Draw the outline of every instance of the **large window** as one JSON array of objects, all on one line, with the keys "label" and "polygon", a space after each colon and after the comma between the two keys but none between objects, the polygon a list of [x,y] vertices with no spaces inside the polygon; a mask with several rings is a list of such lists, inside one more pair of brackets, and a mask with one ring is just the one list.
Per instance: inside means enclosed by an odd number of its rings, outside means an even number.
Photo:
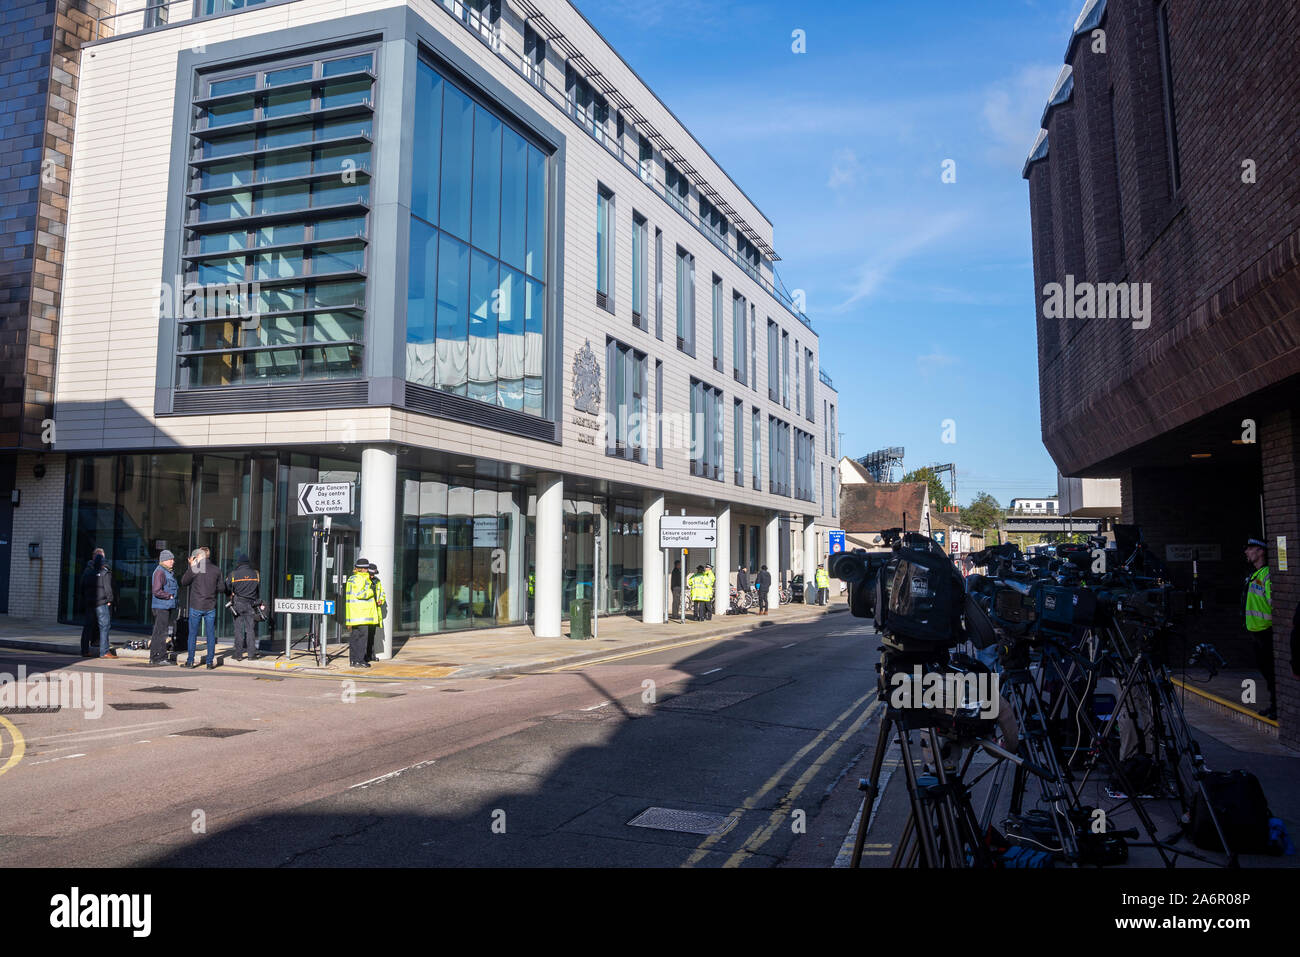
[{"label": "large window", "polygon": [[647,359],[646,354],[613,339],[608,339],[606,350],[607,386],[607,408],[610,415],[612,427],[606,431],[606,454],[644,463],[647,459],[646,414]]},{"label": "large window", "polygon": [[681,247],[677,247],[676,264],[677,324],[676,328],[677,348],[693,356],[695,352],[694,343],[694,290],[695,286],[694,269],[694,257]]},{"label": "large window", "polygon": [[692,377],[691,382],[691,473],[715,480],[723,481],[724,429],[722,391]]},{"label": "large window", "polygon": [[749,364],[746,345],[748,314],[746,298],[733,290],[733,378],[743,385],[747,385],[747,373]]},{"label": "large window", "polygon": [[657,339],[663,340],[663,241],[662,230],[656,227],[655,232],[654,263],[655,267],[655,284],[654,288],[655,306],[655,334]]},{"label": "large window", "polygon": [[647,319],[646,298],[647,234],[648,225],[645,218],[634,212],[633,217],[632,244],[632,312],[634,325],[645,329]]},{"label": "large window", "polygon": [[804,360],[805,402],[805,416],[807,420],[815,422],[815,393],[814,384],[815,368],[814,355],[812,350],[805,349]]},{"label": "large window", "polygon": [[639,152],[639,167],[642,180],[648,184],[653,183],[654,167],[654,150],[650,141],[644,135],[638,135]]},{"label": "large window", "polygon": [[573,69],[572,64],[566,64],[566,98],[571,115],[599,141],[604,143],[608,118],[608,103],[604,96],[595,91],[587,79]]},{"label": "large window", "polygon": [[761,490],[760,473],[761,433],[761,414],[758,407],[751,407],[751,472],[752,486],[755,491]]},{"label": "large window", "polygon": [[423,60],[417,66],[414,131],[414,169],[407,311],[407,380],[509,409],[542,416],[545,324],[546,239],[548,157],[536,144]]},{"label": "large window", "polygon": [[598,306],[613,313],[613,268],[614,198],[612,192],[600,186],[597,193],[596,242],[596,301]]},{"label": "large window", "polygon": [[815,501],[815,492],[813,482],[813,466],[815,458],[815,437],[811,434],[795,428],[794,432],[795,458],[795,498],[807,501]]},{"label": "large window", "polygon": [[689,218],[689,183],[685,176],[670,162],[665,159],[665,194],[668,201]]},{"label": "large window", "polygon": [[781,337],[781,401],[786,409],[790,409],[790,342],[788,333],[782,330]]},{"label": "large window", "polygon": [[358,377],[361,373],[372,168],[371,155],[375,71],[374,52],[366,50],[284,61],[207,76],[199,99],[190,157],[184,255],[185,297],[167,311],[178,323],[178,387],[190,389]]},{"label": "large window", "polygon": [[779,326],[769,318],[768,323],[768,343],[767,348],[768,376],[768,398],[772,401],[779,401],[780,393],[780,333]]},{"label": "large window", "polygon": [[737,250],[739,254],[741,267],[755,280],[761,281],[760,272],[761,259],[758,249],[746,239],[744,235],[737,231]]},{"label": "large window", "polygon": [[768,445],[769,449],[769,491],[773,494],[789,496],[790,492],[790,424],[769,415]]},{"label": "large window", "polygon": [[700,200],[700,222],[706,229],[706,233],[716,246],[725,252],[729,252],[728,236],[729,232],[729,223],[725,215],[711,203],[708,199],[701,195]]},{"label": "large window", "polygon": [[723,371],[722,357],[723,345],[723,311],[724,291],[722,279],[715,274],[712,283],[712,324],[713,366],[716,371]]},{"label": "large window", "polygon": [[655,467],[663,469],[664,440],[663,435],[663,362],[656,359],[655,366],[655,383],[654,387],[655,393]]},{"label": "large window", "polygon": [[733,460],[734,484],[738,486],[744,486],[744,472],[745,460],[744,445],[746,433],[745,408],[742,400],[736,398],[734,402],[733,415]]}]

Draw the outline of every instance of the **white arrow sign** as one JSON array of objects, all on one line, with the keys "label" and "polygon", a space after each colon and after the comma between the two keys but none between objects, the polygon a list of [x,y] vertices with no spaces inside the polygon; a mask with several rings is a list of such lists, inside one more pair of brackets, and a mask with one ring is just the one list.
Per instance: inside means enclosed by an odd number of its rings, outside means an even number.
[{"label": "white arrow sign", "polygon": [[715,548],[717,544],[716,518],[703,516],[662,516],[660,526],[660,548],[680,549],[685,548]]},{"label": "white arrow sign", "polygon": [[352,512],[352,483],[300,483],[298,489],[298,512],[299,516],[322,514],[347,514]]}]

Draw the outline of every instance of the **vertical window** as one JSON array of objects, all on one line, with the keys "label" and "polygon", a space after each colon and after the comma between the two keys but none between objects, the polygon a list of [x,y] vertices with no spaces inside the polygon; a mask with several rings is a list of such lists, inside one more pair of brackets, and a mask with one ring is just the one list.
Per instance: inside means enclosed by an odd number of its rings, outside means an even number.
[{"label": "vertical window", "polygon": [[663,450],[664,446],[663,433],[663,362],[656,359],[655,366],[655,419],[656,443],[655,464],[657,468],[663,469]]},{"label": "vertical window", "polygon": [[769,318],[768,325],[767,359],[768,365],[768,396],[771,401],[779,401],[780,366],[779,361],[779,326]]},{"label": "vertical window", "polygon": [[753,490],[760,490],[760,464],[761,442],[761,413],[757,407],[751,407],[751,475]]},{"label": "vertical window", "polygon": [[799,341],[795,338],[793,350],[794,376],[794,410],[797,414],[802,408],[800,397],[800,378],[801,354]]},{"label": "vertical window", "polygon": [[677,246],[676,267],[676,279],[677,307],[676,328],[677,348],[693,356],[694,350],[694,256]]},{"label": "vertical window", "polygon": [[828,454],[830,453],[829,436],[828,400],[823,399],[823,449]]},{"label": "vertical window", "polygon": [[805,416],[808,421],[815,422],[815,391],[814,387],[815,369],[814,355],[812,350],[805,350],[805,372],[804,376],[805,382]]},{"label": "vertical window", "polygon": [[1181,175],[1173,81],[1168,13],[1168,0],[1161,0],[1156,9],[1156,13],[1161,74],[1162,81],[1170,188],[1171,194],[1176,193],[1181,185]]},{"label": "vertical window", "polygon": [[667,200],[681,212],[689,217],[689,183],[685,176],[679,172],[673,164],[665,160],[665,191]]},{"label": "vertical window", "polygon": [[760,281],[760,255],[757,248],[737,229],[737,250],[739,254],[741,267],[753,278]]},{"label": "vertical window", "polygon": [[781,395],[781,400],[785,408],[790,409],[790,363],[789,334],[782,330],[781,337],[781,380],[782,384]]},{"label": "vertical window", "polygon": [[725,426],[723,416],[722,391],[693,378],[689,381],[691,385],[691,474],[722,481]]},{"label": "vertical window", "polygon": [[829,411],[830,443],[830,453],[833,459],[838,460],[838,433],[836,427],[836,412],[835,405],[831,403]]},{"label": "vertical window", "polygon": [[745,462],[744,445],[746,426],[744,419],[744,403],[739,399],[735,399],[733,410],[733,461],[734,481],[735,485],[744,487],[744,466]]},{"label": "vertical window", "polygon": [[715,274],[712,283],[712,326],[713,366],[716,371],[723,371],[722,357],[723,343],[723,280]]},{"label": "vertical window", "polygon": [[646,355],[616,340],[608,339],[606,360],[607,380],[607,407],[612,418],[613,429],[607,430],[606,454],[640,462],[646,462],[647,438],[644,433],[646,422],[645,396],[646,388]]},{"label": "vertical window", "polygon": [[646,287],[646,263],[647,221],[634,211],[633,218],[632,247],[632,308],[634,325],[644,327]]},{"label": "vertical window", "polygon": [[737,292],[733,291],[733,378],[743,385],[747,384],[748,357],[746,344],[748,315],[747,300]]},{"label": "vertical window", "polygon": [[529,78],[536,86],[541,87],[544,81],[544,67],[546,52],[546,42],[544,38],[529,26],[525,25],[524,32],[525,54],[524,62],[525,66],[525,71]]},{"label": "vertical window", "polygon": [[661,230],[656,227],[655,232],[654,262],[655,266],[655,284],[654,288],[655,304],[655,332],[656,338],[662,341],[663,337],[663,239]]},{"label": "vertical window", "polygon": [[652,144],[645,136],[639,134],[638,139],[639,169],[642,180],[648,184],[653,183],[654,167],[654,152]]},{"label": "vertical window", "polygon": [[597,286],[596,301],[598,306],[611,312],[613,308],[612,281],[613,277],[612,253],[613,247],[613,193],[603,187],[599,187],[597,199],[596,234],[596,274]]},{"label": "vertical window", "polygon": [[757,391],[757,358],[756,335],[756,307],[751,303],[750,308],[748,344],[749,348],[749,364],[750,368],[749,377],[749,383],[752,390]]}]

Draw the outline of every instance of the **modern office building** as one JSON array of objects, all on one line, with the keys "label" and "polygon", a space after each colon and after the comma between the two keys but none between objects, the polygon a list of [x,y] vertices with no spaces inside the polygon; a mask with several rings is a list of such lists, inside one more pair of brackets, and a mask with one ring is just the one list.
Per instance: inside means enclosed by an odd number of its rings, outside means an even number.
[{"label": "modern office building", "polygon": [[1042,126],[1024,167],[1032,219],[1043,440],[1064,477],[1119,479],[1121,522],[1140,524],[1146,542],[1175,582],[1198,591],[1205,609],[1186,625],[1193,641],[1204,637],[1237,664],[1253,660],[1242,617],[1245,542],[1254,537],[1269,543],[1281,741],[1300,748],[1300,684],[1290,679],[1290,627],[1300,595],[1300,567],[1294,558],[1300,526],[1297,492],[1300,445],[1300,175],[1294,156],[1300,140],[1300,74],[1294,69],[1294,38],[1300,35],[1300,7],[1293,3],[1242,5],[1158,0],[1088,0],[1068,41],[1063,68],[1043,113]]},{"label": "modern office building", "polygon": [[559,636],[575,599],[591,599],[599,612],[662,620],[667,589],[657,527],[664,513],[716,518],[717,547],[688,557],[727,570],[765,562],[785,575],[813,570],[836,516],[836,391],[819,367],[819,336],[776,277],[772,226],[763,213],[571,3],[392,0],[144,0],[99,18],[81,56],[58,330],[52,443],[17,455],[10,612],[79,622],[78,575],[96,545],[107,549],[119,589],[118,624],[147,622],[147,577],[160,550],[208,545],[223,568],[246,550],[276,597],[313,595],[312,517],[298,514],[303,484],[350,483],[356,508],[333,517],[325,594],[335,598],[339,575],[360,554],[379,565],[392,605],[385,638],[529,622],[538,636]]}]

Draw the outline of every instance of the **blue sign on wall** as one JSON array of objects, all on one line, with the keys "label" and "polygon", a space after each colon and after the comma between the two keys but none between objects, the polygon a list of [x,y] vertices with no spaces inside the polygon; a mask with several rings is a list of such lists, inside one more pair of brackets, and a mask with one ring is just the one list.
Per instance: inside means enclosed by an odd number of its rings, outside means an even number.
[{"label": "blue sign on wall", "polygon": [[845,551],[845,532],[842,530],[831,530],[828,538],[829,544],[828,549],[831,554]]}]

